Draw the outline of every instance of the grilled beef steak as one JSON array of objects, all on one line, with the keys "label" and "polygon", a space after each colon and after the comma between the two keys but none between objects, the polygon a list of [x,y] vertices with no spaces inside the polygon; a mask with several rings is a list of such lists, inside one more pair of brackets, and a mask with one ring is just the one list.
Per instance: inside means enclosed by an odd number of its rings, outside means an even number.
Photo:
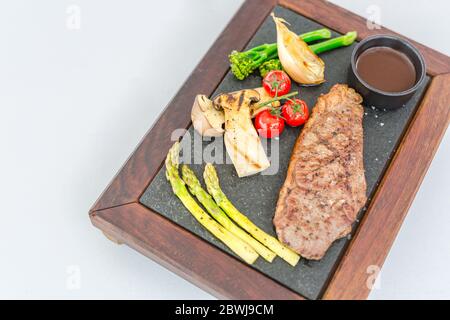
[{"label": "grilled beef steak", "polygon": [[284,243],[305,258],[316,260],[321,259],[334,241],[347,235],[351,232],[351,227],[358,213],[366,201],[366,184],[363,163],[363,133],[362,122],[363,114],[362,97],[346,85],[339,84],[334,86],[328,94],[320,96],[310,118],[298,138],[293,150],[285,182],[280,192],[274,219],[274,223],[278,237]]}]

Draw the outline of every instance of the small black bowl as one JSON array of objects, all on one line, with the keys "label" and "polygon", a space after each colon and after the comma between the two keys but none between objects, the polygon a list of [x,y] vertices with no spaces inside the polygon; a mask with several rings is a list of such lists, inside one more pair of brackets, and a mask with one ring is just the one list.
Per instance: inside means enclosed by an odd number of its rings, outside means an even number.
[{"label": "small black bowl", "polygon": [[[364,97],[365,105],[386,109],[395,109],[401,107],[406,104],[422,84],[425,79],[426,73],[426,68],[424,60],[420,52],[414,46],[404,39],[388,35],[377,35],[365,39],[358,44],[354,49],[351,58],[351,64],[349,72],[349,84]],[[374,47],[388,47],[404,53],[410,60],[413,64],[416,70],[416,84],[411,88],[402,92],[386,92],[373,87],[364,81],[358,74],[356,66],[359,57],[364,51]]]}]

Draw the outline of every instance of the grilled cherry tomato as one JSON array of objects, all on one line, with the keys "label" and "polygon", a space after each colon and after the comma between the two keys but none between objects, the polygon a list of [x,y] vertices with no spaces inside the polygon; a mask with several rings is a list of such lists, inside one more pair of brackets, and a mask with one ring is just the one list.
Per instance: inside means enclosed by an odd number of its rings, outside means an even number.
[{"label": "grilled cherry tomato", "polygon": [[255,127],[258,131],[259,135],[265,138],[274,138],[279,136],[283,132],[285,125],[285,121],[281,118],[276,115],[272,114],[270,110],[265,110],[256,115],[255,120]]},{"label": "grilled cherry tomato", "polygon": [[306,122],[309,117],[309,113],[307,105],[303,100],[297,99],[289,100],[283,105],[281,114],[284,119],[289,126],[293,127],[297,127],[302,125]]},{"label": "grilled cherry tomato", "polygon": [[291,89],[291,81],[288,75],[284,72],[280,70],[273,70],[264,77],[262,82],[263,86],[268,94],[272,97],[278,96],[282,96],[289,93]]}]

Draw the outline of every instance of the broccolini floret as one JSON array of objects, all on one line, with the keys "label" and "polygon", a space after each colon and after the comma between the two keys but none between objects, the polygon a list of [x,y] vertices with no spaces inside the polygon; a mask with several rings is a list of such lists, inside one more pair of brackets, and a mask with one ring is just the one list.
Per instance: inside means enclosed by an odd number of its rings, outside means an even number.
[{"label": "broccolini floret", "polygon": [[272,59],[263,63],[259,68],[260,75],[264,78],[270,71],[277,70],[283,70],[282,65],[279,59]]}]

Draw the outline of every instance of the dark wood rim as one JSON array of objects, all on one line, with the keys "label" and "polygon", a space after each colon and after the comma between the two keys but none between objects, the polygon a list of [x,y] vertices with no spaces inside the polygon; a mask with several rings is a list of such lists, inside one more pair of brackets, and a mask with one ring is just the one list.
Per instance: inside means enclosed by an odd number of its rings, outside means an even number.
[{"label": "dark wood rim", "polygon": [[[248,299],[303,299],[303,297],[234,258],[158,214],[139,204],[139,198],[158,171],[171,144],[171,133],[178,128],[187,128],[190,124],[190,109],[192,101],[197,93],[212,94],[225,75],[229,67],[226,60],[216,57],[225,57],[232,49],[243,49],[278,1],[274,0],[247,0],[233,18],[228,25],[147,134],[119,172],[90,210],[90,217],[94,225],[118,241],[123,242],[219,298]],[[372,265],[381,267],[384,261],[450,121],[450,73],[450,62],[450,58],[429,48],[414,42],[426,58],[428,74],[435,76],[404,137],[358,229],[323,295],[324,299],[365,299],[370,291],[366,283],[368,279],[367,267]],[[361,39],[374,33],[366,28],[365,19],[323,0],[281,0],[280,4],[333,29],[342,32],[357,30]],[[397,34],[383,27],[382,33]]]},{"label": "dark wood rim", "polygon": [[93,212],[91,218],[94,225],[104,231],[118,241],[126,244],[186,279],[196,284],[206,291],[220,298],[233,299],[302,299],[299,295],[272,280],[260,272],[244,264],[239,260],[226,253],[160,215],[153,212],[138,202]]}]

